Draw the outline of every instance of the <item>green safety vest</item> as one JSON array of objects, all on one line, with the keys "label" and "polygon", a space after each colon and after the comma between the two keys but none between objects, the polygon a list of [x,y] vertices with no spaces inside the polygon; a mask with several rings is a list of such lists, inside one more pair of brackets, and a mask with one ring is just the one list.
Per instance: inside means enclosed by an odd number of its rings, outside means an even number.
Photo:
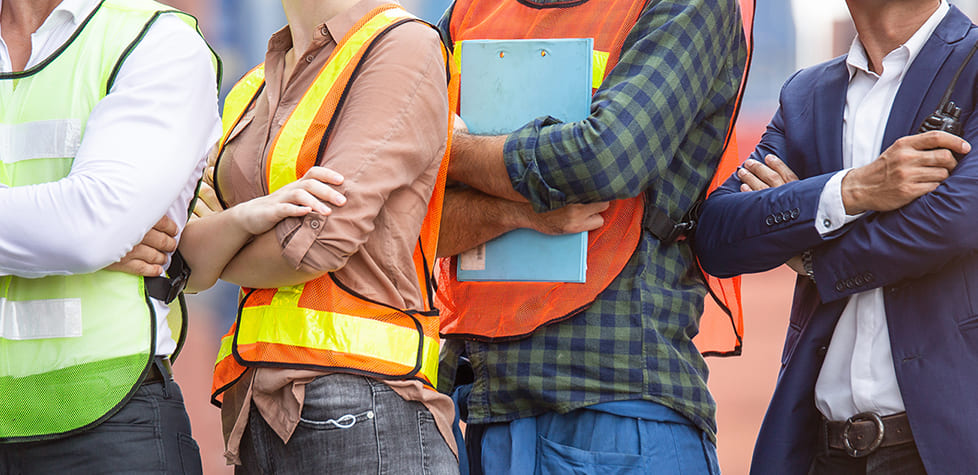
[{"label": "green safety vest", "polygon": [[[12,276],[0,277],[0,442],[19,442],[62,437],[93,427],[117,412],[129,399],[147,372],[155,354],[156,316],[142,277],[111,271],[100,271],[90,274],[29,279]],[[54,182],[68,175],[85,131],[87,119],[98,102],[107,95],[123,62],[153,23],[164,13],[176,14],[197,31],[196,18],[150,0],[103,0],[80,25],[69,40],[45,61],[23,72],[0,74],[0,183],[12,187]],[[215,67],[219,72],[219,60],[214,56]]]}]

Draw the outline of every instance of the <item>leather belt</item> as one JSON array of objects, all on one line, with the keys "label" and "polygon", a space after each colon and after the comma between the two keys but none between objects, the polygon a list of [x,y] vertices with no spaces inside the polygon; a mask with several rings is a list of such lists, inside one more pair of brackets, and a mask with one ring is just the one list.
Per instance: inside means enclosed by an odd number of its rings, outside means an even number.
[{"label": "leather belt", "polygon": [[172,379],[172,368],[171,363],[168,357],[156,356],[153,362],[149,365],[148,373],[142,383],[144,385],[148,384],[161,383],[168,381]]},{"label": "leather belt", "polygon": [[906,412],[883,417],[876,414],[867,412],[854,415],[845,421],[825,421],[826,438],[829,448],[844,450],[850,457],[863,457],[882,447],[889,447],[913,442],[913,437]]}]

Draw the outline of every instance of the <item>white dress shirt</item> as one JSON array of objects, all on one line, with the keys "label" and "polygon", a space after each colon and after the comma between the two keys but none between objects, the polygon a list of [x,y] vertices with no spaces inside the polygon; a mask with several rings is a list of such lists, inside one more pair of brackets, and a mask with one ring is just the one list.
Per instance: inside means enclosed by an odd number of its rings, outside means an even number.
[{"label": "white dress shirt", "polygon": [[[836,326],[815,387],[816,408],[829,420],[844,420],[858,413],[873,412],[884,416],[905,411],[895,372],[891,351],[882,288],[877,288],[851,296]],[[948,4],[942,0],[940,6],[907,42],[891,52],[883,60],[883,71],[880,76],[869,70],[868,59],[858,37],[853,42],[846,61],[850,76],[844,115],[843,162],[845,169],[831,178],[821,194],[815,226],[821,234],[828,235],[860,216],[846,216],[842,201],[841,180],[850,169],[867,165],[879,156],[888,116],[906,71],[949,10]]]},{"label": "white dress shirt", "polygon": [[[12,188],[0,186],[0,274],[32,278],[53,275],[91,273],[117,261],[133,248],[165,213],[182,228],[187,219],[187,207],[192,198],[208,152],[220,136],[215,72],[210,51],[198,33],[174,15],[164,15],[153,25],[122,66],[110,92],[92,111],[68,177],[56,182]],[[60,47],[95,8],[99,0],[63,0],[31,37],[32,50],[27,69],[40,63]],[[176,347],[165,320],[169,308],[162,302],[154,300],[158,321],[157,354],[170,354]],[[6,45],[0,37],[0,72],[12,72],[11,59]],[[0,87],[12,88],[11,81],[0,81]]]}]

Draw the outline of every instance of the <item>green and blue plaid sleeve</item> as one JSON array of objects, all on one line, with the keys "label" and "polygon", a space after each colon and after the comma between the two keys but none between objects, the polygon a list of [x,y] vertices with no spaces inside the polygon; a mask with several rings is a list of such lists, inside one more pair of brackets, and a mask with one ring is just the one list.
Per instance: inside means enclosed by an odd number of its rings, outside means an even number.
[{"label": "green and blue plaid sleeve", "polygon": [[[703,171],[716,164],[717,156],[677,157],[677,152],[691,130],[706,117],[726,108],[728,98],[715,95],[717,81],[739,82],[727,77],[733,63],[743,57],[743,44],[732,31],[741,31],[739,16],[728,14],[738,8],[735,0],[665,0],[650,2],[625,41],[620,59],[593,96],[590,116],[581,122],[562,123],[548,117],[539,119],[510,134],[505,146],[505,160],[514,188],[532,202],[537,211],[552,210],[571,203],[593,202],[634,197],[666,178],[675,181],[674,169],[686,167],[697,171],[681,175],[703,175]],[[690,176],[688,181],[672,184],[688,192],[703,187],[695,177]],[[676,163],[678,158],[698,160],[704,163]],[[726,130],[717,130],[712,135],[724,136]]]}]

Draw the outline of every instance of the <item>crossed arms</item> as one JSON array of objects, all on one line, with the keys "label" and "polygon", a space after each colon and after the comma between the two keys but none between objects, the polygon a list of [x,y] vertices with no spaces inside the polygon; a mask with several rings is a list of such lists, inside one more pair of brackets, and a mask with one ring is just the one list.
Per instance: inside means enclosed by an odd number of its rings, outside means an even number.
[{"label": "crossed arms", "polygon": [[[866,166],[849,170],[842,179],[842,201],[848,215],[863,214],[836,232],[823,235],[815,229],[815,212],[822,189],[838,170],[820,170],[813,163],[787,153],[783,113],[779,110],[750,160],[704,203],[695,240],[696,250],[705,269],[714,275],[725,276],[764,271],[785,263],[807,250],[812,249],[815,281],[823,302],[839,299],[868,289],[864,287],[843,290],[833,287],[838,278],[852,275],[855,262],[859,270],[875,276],[871,286],[875,288],[935,272],[955,258],[975,250],[975,240],[961,238],[974,232],[974,213],[978,211],[978,162],[967,141],[942,132],[932,132],[900,138],[878,158]],[[771,224],[767,218],[781,209],[796,217]],[[973,121],[965,126],[965,138],[978,137],[978,124]],[[790,170],[804,171],[798,180]],[[956,161],[950,151],[965,155]]]}]

